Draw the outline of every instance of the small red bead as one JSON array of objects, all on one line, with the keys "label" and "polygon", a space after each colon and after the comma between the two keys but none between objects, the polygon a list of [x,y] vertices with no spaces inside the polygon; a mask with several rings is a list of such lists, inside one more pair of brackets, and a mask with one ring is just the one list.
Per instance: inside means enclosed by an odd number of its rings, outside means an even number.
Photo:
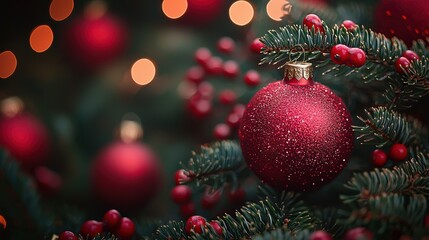
[{"label": "small red bead", "polygon": [[338,45],[333,46],[330,52],[330,57],[333,62],[337,64],[344,64],[348,61],[349,55],[349,47],[345,45],[341,44],[336,44]]},{"label": "small red bead", "polygon": [[407,50],[403,52],[402,57],[404,57],[408,59],[410,61],[419,60],[420,58],[414,51],[410,50]]},{"label": "small red bead", "polygon": [[310,30],[313,26],[316,32],[319,31],[322,33],[326,32],[325,31],[323,27],[322,21],[321,20],[317,15],[313,14],[309,14],[304,18],[303,23],[303,25],[309,28]]},{"label": "small red bead", "polygon": [[183,218],[189,218],[191,216],[195,215],[196,211],[195,204],[192,202],[190,202],[186,204],[180,206],[180,211]]},{"label": "small red bead", "polygon": [[180,169],[176,171],[174,177],[175,184],[178,185],[185,183],[191,180],[192,179],[185,174],[185,170],[184,169]]},{"label": "small red bead", "polygon": [[231,130],[228,124],[220,123],[216,125],[213,131],[214,137],[218,140],[223,140],[228,139],[228,138],[231,134]]},{"label": "small red bead", "polygon": [[230,203],[235,205],[239,205],[243,204],[245,200],[245,196],[246,194],[244,190],[245,189],[239,188],[233,191],[229,192],[228,197],[228,199]]},{"label": "small red bead", "polygon": [[241,118],[237,113],[231,113],[227,116],[226,123],[232,128],[237,128],[239,125]]},{"label": "small red bead", "polygon": [[188,234],[190,234],[192,230],[196,233],[200,233],[199,234],[203,233],[204,229],[206,226],[206,219],[202,217],[197,215],[198,216],[191,216],[186,222],[185,228],[185,232]]},{"label": "small red bead", "polygon": [[188,104],[187,106],[189,111],[193,117],[200,119],[207,117],[210,113],[212,109],[212,105],[210,101],[206,99],[205,99],[192,98],[188,100]]},{"label": "small red bead", "polygon": [[129,239],[134,235],[135,231],[135,226],[134,222],[130,219],[126,217],[123,217],[117,230],[115,235],[116,235],[121,239]]},{"label": "small red bead", "polygon": [[358,227],[351,229],[346,232],[343,238],[343,240],[372,240],[373,238],[373,233],[370,231],[362,227]]},{"label": "small red bead", "polygon": [[221,198],[221,193],[218,189],[218,191],[212,192],[209,193],[209,192],[204,193],[204,194],[201,199],[201,206],[205,209],[209,210],[214,208],[219,202]]},{"label": "small red bead", "polygon": [[349,53],[349,57],[347,62],[346,63],[347,66],[358,68],[363,66],[365,64],[366,60],[366,55],[364,51],[362,49],[358,48],[349,48],[348,53]]},{"label": "small red bead", "polygon": [[183,185],[176,185],[171,191],[170,196],[173,201],[177,204],[182,205],[190,202],[192,197],[192,190],[189,186]]},{"label": "small red bead", "polygon": [[396,162],[398,162],[406,159],[408,155],[408,151],[406,146],[402,144],[397,143],[393,145],[392,145],[390,149],[389,154],[390,158]]},{"label": "small red bead", "polygon": [[235,78],[239,75],[240,71],[239,66],[236,61],[230,60],[229,60],[225,62],[223,66],[223,73],[225,77],[230,78]]},{"label": "small red bead", "polygon": [[224,105],[228,105],[233,103],[235,102],[237,97],[234,91],[228,89],[221,91],[219,94],[219,99],[220,103]]},{"label": "small red bead", "polygon": [[313,232],[310,236],[309,240],[331,240],[333,239],[331,235],[327,232],[322,230],[318,230],[318,231]]},{"label": "small red bead", "polygon": [[217,57],[211,57],[207,62],[205,66],[205,70],[206,70],[208,74],[217,75],[222,74],[224,70],[223,61],[221,58]]},{"label": "small red bead", "polygon": [[253,87],[259,85],[261,83],[261,79],[260,75],[257,71],[253,70],[248,70],[244,76],[244,81],[246,85]]},{"label": "small red bead", "polygon": [[194,55],[194,57],[197,63],[198,63],[202,66],[205,66],[211,58],[211,53],[209,49],[205,48],[201,48],[197,49]]},{"label": "small red bead", "polygon": [[262,49],[265,45],[257,38],[255,39],[254,39],[250,45],[250,50],[255,53],[260,53]]},{"label": "small red bead", "polygon": [[227,54],[233,52],[235,47],[235,43],[233,39],[229,37],[224,37],[220,38],[217,44],[217,47],[220,52],[227,53]]},{"label": "small red bead", "polygon": [[200,83],[204,80],[205,74],[203,69],[199,66],[194,66],[189,69],[186,74],[186,78],[189,82],[196,83],[196,84]]},{"label": "small red bead", "polygon": [[103,218],[103,222],[106,228],[111,231],[117,228],[119,225],[121,221],[122,217],[120,213],[116,210],[115,209],[111,209],[104,214]]},{"label": "small red bead", "polygon": [[103,224],[100,222],[93,220],[88,220],[83,223],[80,229],[80,233],[84,238],[88,236],[91,238],[93,238],[102,233],[103,231]]},{"label": "small red bead", "polygon": [[404,57],[401,57],[397,59],[395,63],[395,69],[397,72],[402,74],[406,72],[410,66],[411,65],[409,60],[408,59]]},{"label": "small red bead", "polygon": [[218,221],[212,221],[209,223],[210,225],[216,233],[220,236],[222,236],[223,232],[223,230]]},{"label": "small red bead", "polygon": [[246,106],[242,104],[237,104],[233,107],[232,112],[238,114],[240,118],[242,117],[246,108]]},{"label": "small red bead", "polygon": [[73,232],[69,231],[66,231],[62,232],[59,236],[59,240],[78,240],[78,238]]},{"label": "small red bead", "polygon": [[350,20],[345,20],[344,22],[343,20],[342,26],[346,28],[346,29],[350,31],[355,31],[353,30],[357,29],[358,25],[352,21]]},{"label": "small red bead", "polygon": [[384,151],[380,149],[377,149],[373,151],[372,156],[372,161],[373,165],[377,167],[381,167],[385,165],[387,161],[387,155]]},{"label": "small red bead", "polygon": [[196,95],[201,98],[209,100],[212,99],[214,91],[214,88],[211,83],[207,82],[204,81],[199,84],[197,88]]}]

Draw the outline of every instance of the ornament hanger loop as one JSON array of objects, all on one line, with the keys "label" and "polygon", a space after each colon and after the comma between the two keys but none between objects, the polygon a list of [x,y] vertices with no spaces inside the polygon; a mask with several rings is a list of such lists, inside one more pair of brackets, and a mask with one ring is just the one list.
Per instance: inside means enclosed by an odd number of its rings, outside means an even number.
[{"label": "ornament hanger loop", "polygon": [[[303,44],[297,44],[291,48],[289,52],[289,62],[296,62],[296,60],[299,60],[303,54],[303,61],[301,62],[306,62],[307,60],[305,54],[305,47],[304,49]],[[293,61],[292,60],[292,51],[297,48],[301,48],[303,50],[299,52],[299,56]]]}]

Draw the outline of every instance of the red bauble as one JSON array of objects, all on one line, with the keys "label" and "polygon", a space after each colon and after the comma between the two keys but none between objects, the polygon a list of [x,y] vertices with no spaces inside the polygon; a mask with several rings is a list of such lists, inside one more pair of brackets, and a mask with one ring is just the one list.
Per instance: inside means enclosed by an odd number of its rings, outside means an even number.
[{"label": "red bauble", "polygon": [[59,236],[59,240],[78,240],[78,238],[73,232],[69,231],[66,231],[62,232]]},{"label": "red bauble", "polygon": [[103,225],[102,223],[95,220],[88,220],[83,223],[80,229],[80,234],[85,238],[87,238],[89,236],[90,238],[94,238],[95,237],[103,232]]},{"label": "red bauble", "polygon": [[327,232],[322,230],[319,230],[314,232],[310,235],[310,239],[308,240],[331,240],[333,239],[331,235]]},{"label": "red bauble", "polygon": [[426,0],[381,0],[378,5],[375,11],[375,17],[374,22],[376,31],[384,34],[389,37],[395,36],[403,40],[410,47],[413,40],[424,39],[429,36],[429,5]]},{"label": "red bauble", "polygon": [[170,194],[171,199],[177,204],[182,205],[190,202],[192,197],[192,191],[190,187],[185,185],[176,185],[172,190]]},{"label": "red bauble", "polygon": [[385,165],[387,161],[387,155],[384,151],[380,149],[377,149],[373,151],[372,156],[372,161],[373,165],[377,167],[381,167]]},{"label": "red bauble", "polygon": [[[286,74],[285,80],[272,83],[260,90],[250,101],[241,120],[239,135],[240,142],[243,154],[248,166],[262,181],[275,188],[299,191],[305,191],[319,188],[336,177],[346,165],[353,146],[352,120],[344,102],[327,87],[319,83],[314,83],[311,77],[296,79],[297,73],[290,77]],[[288,72],[301,70],[305,72],[309,70],[311,63],[302,63],[300,64],[287,64]]]},{"label": "red bauble", "polygon": [[406,146],[402,144],[397,143],[397,144],[392,145],[389,152],[389,156],[396,162],[402,161],[402,160],[406,159],[408,155],[408,151]]},{"label": "red bauble", "polygon": [[0,146],[6,149],[14,159],[20,163],[23,168],[29,170],[46,162],[49,150],[49,139],[47,131],[43,125],[34,117],[28,114],[19,114],[12,117],[5,117],[0,120]]},{"label": "red bauble", "polygon": [[65,50],[68,57],[78,66],[87,70],[92,70],[102,66],[118,58],[125,50],[128,40],[128,32],[124,23],[114,16],[106,14],[101,16],[93,16],[95,15],[90,13],[82,16],[76,17],[67,31],[65,37]]},{"label": "red bauble", "polygon": [[206,219],[200,216],[191,216],[187,221],[185,227],[185,232],[188,234],[190,234],[192,230],[196,233],[197,233],[201,234],[206,226]]},{"label": "red bauble", "polygon": [[121,221],[122,217],[120,213],[116,210],[115,209],[111,209],[104,214],[103,218],[103,222],[107,230],[111,231],[116,229],[119,225]]},{"label": "red bauble", "polygon": [[125,143],[119,142],[111,145],[104,149],[97,157],[92,167],[91,175],[93,188],[97,196],[109,206],[123,209],[143,206],[154,197],[159,188],[161,183],[160,168],[157,157],[148,147],[140,143]]},{"label": "red bauble", "polygon": [[120,222],[119,226],[115,234],[116,235],[121,239],[129,239],[134,235],[135,231],[135,225],[133,221],[126,217],[123,217]]},{"label": "red bauble", "polygon": [[219,18],[225,5],[226,1],[224,0],[187,0],[188,6],[186,11],[182,18],[186,22],[192,25],[201,26],[206,25],[214,21]]}]

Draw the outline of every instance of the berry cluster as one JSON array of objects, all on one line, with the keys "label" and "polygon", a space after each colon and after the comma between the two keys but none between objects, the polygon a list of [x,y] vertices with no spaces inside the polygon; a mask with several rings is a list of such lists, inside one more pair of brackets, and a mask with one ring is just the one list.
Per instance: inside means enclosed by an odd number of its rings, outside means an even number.
[{"label": "berry cluster", "polygon": [[[135,232],[135,226],[133,221],[126,217],[122,217],[120,213],[116,209],[112,209],[107,211],[103,217],[103,221],[89,220],[84,222],[81,226],[79,234],[85,239],[89,238],[93,238],[105,232],[109,232],[115,235],[121,240],[126,240],[131,239]],[[78,237],[73,232],[69,231],[63,231],[59,236],[59,240],[78,240]]]},{"label": "berry cluster", "polygon": [[338,44],[334,46],[333,46],[330,53],[331,60],[335,63],[340,65],[344,64],[350,67],[354,67],[357,68],[361,67],[365,64],[366,60],[366,55],[364,51],[362,49],[358,48],[350,48],[347,46],[342,44]]},{"label": "berry cluster", "polygon": [[398,58],[395,62],[395,69],[397,73],[403,74],[409,71],[410,65],[411,65],[411,61],[419,60],[420,59],[419,57],[414,51],[410,50],[407,50],[403,52],[402,56]]},{"label": "berry cluster", "polygon": [[[391,145],[389,152],[389,155],[391,159],[395,162],[399,162],[404,160],[406,159],[408,155],[408,151],[406,146],[402,144],[398,143]],[[388,157],[386,153],[382,150],[381,149],[377,149],[373,151],[372,156],[372,162],[374,166],[378,167],[382,167],[386,164]]]},{"label": "berry cluster", "polygon": [[[199,234],[201,234],[206,231],[207,227],[208,227],[206,219],[203,217],[199,216],[195,215],[197,216],[192,216],[187,219],[185,226],[185,231],[188,235],[192,233],[193,232]],[[209,221],[209,226],[213,229],[215,233],[222,237],[223,233],[223,229],[219,223],[218,221],[211,221],[210,223]]]}]

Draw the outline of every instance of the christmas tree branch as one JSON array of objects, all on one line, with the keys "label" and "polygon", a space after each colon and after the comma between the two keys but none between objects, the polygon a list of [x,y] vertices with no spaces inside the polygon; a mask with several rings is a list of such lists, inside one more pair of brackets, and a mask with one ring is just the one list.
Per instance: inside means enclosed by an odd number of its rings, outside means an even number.
[{"label": "christmas tree branch", "polygon": [[193,152],[192,157],[187,164],[183,168],[190,179],[187,183],[195,183],[197,187],[208,185],[215,189],[220,188],[230,180],[235,181],[238,179],[237,175],[241,173],[246,168],[239,144],[234,141],[222,141],[207,145],[202,145],[199,153]]},{"label": "christmas tree branch", "polygon": [[268,232],[252,237],[252,239],[257,240],[306,240],[310,239],[310,235],[311,233],[307,230],[301,231],[293,234],[283,229],[277,229],[272,231]]}]

